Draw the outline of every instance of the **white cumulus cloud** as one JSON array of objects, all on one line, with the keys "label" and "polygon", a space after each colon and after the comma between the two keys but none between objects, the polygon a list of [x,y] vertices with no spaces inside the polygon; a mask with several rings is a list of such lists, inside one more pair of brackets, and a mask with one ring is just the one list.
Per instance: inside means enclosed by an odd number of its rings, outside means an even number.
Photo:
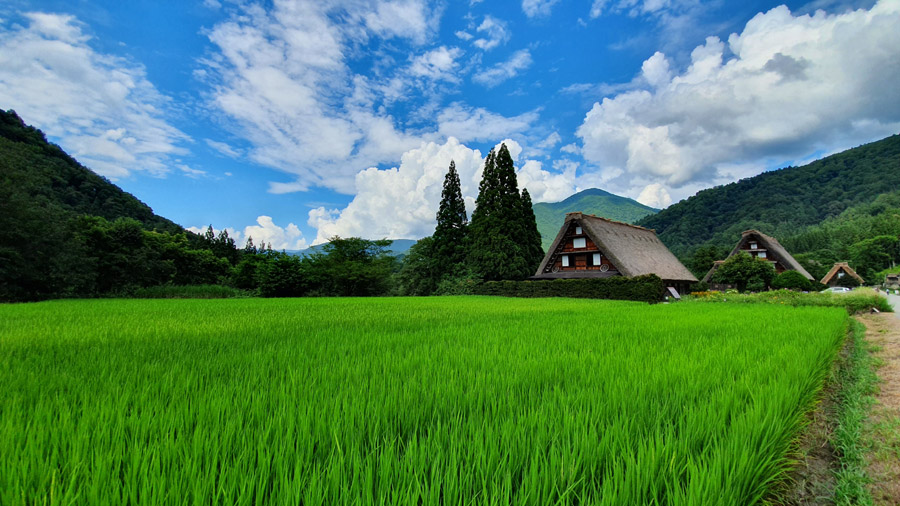
[{"label": "white cumulus cloud", "polygon": [[646,186],[639,195],[636,200],[645,205],[656,208],[664,208],[671,204],[672,200],[668,192],[664,186],[658,183],[654,183]]},{"label": "white cumulus cloud", "polygon": [[754,16],[739,34],[732,34],[726,43],[712,36],[692,51],[689,68],[675,73],[665,55],[658,52],[644,62],[641,75],[646,87],[621,92],[594,104],[576,134],[582,139],[584,159],[605,170],[622,170],[630,180],[645,180],[639,198],[664,206],[669,192],[728,180],[738,166],[742,175],[761,172],[768,160],[791,160],[817,150],[832,151],[845,148],[900,131],[900,40],[900,1],[884,0],[869,9],[830,15],[820,11],[813,15],[795,16],[784,6]]},{"label": "white cumulus cloud", "polygon": [[[356,178],[356,196],[344,209],[315,208],[310,211],[308,224],[317,229],[316,244],[328,241],[333,236],[349,237],[356,236],[372,239],[417,239],[433,234],[444,180],[450,161],[454,161],[460,177],[462,191],[469,217],[474,209],[484,161],[479,150],[469,148],[452,136],[443,144],[429,142],[405,153],[402,157],[400,166],[387,170],[372,168],[359,172]],[[546,169],[541,162],[524,158],[524,147],[513,139],[506,138],[494,146],[506,145],[517,167],[518,188],[527,188],[534,202],[559,201],[580,190],[604,183],[608,179],[595,174],[577,175],[577,163],[565,159],[555,162],[551,170]]]},{"label": "white cumulus cloud", "polygon": [[165,112],[169,99],[158,92],[147,78],[143,67],[123,58],[97,52],[91,45],[91,36],[85,33],[82,24],[73,16],[34,12],[25,14],[28,26],[0,27],[0,101],[5,107],[15,109],[25,122],[39,127],[49,135],[58,138],[63,148],[82,163],[103,175],[115,179],[140,171],[160,176],[171,171],[172,157],[187,153],[181,145],[190,139],[166,120]]},{"label": "white cumulus cloud", "polygon": [[467,147],[452,137],[442,144],[428,142],[403,154],[400,166],[386,170],[371,168],[359,172],[355,178],[356,195],[347,207],[341,210],[320,208],[312,209],[309,214],[309,225],[317,229],[316,243],[327,242],[332,236],[399,239],[404,238],[419,238],[430,235],[433,231],[444,178],[452,159],[461,179],[461,188],[467,204],[467,212],[471,215],[480,178],[483,160],[480,152]]},{"label": "white cumulus cloud", "polygon": [[[273,217],[262,215],[255,220],[257,224],[244,227],[243,231],[230,227],[223,228],[239,248],[243,247],[251,237],[254,243],[258,248],[264,242],[275,250],[301,250],[310,247],[298,226],[290,222],[285,228],[274,223]],[[187,230],[203,235],[207,232],[207,227],[187,227]],[[214,232],[217,236],[222,230],[214,228]]]}]

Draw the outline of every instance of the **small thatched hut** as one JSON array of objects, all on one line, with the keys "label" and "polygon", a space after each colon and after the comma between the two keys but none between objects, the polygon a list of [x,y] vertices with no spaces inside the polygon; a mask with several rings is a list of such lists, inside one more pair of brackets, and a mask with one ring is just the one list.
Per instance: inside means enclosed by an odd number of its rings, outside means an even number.
[{"label": "small thatched hut", "polygon": [[664,283],[680,292],[686,292],[691,284],[697,282],[696,278],[668,249],[658,238],[654,230],[577,212],[567,214],[564,222],[538,269],[532,279],[586,278],[620,276],[631,277],[648,274],[655,274],[663,279]]},{"label": "small thatched hut", "polygon": [[[779,274],[788,270],[794,270],[799,272],[809,280],[814,281],[813,276],[807,272],[797,260],[773,237],[764,234],[756,230],[743,231],[741,238],[728,256],[728,259],[742,251],[756,258],[764,259],[772,263],[776,273]],[[715,262],[710,270],[702,280],[709,284],[714,273],[725,260]]]},{"label": "small thatched hut", "polygon": [[856,279],[856,280],[860,285],[864,284],[863,278],[856,273],[846,262],[839,262],[834,264],[831,270],[822,278],[821,283],[830,286],[837,286],[841,284],[841,280],[846,276],[849,276]]}]

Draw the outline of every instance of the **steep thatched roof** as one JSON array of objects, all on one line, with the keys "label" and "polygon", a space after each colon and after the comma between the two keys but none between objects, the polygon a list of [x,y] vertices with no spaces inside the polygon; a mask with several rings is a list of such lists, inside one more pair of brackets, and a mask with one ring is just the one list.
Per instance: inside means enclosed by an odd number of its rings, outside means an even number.
[{"label": "steep thatched roof", "polygon": [[864,282],[863,278],[856,273],[849,265],[847,262],[839,262],[834,264],[830,271],[826,274],[820,282],[823,284],[828,284],[842,269],[846,274],[855,278],[862,285]]},{"label": "steep thatched roof", "polygon": [[[788,270],[794,270],[799,272],[810,281],[814,281],[813,276],[807,272],[800,263],[773,237],[767,235],[757,230],[747,230],[742,233],[742,237],[737,243],[732,251],[728,256],[730,258],[742,250],[741,246],[755,237],[767,252],[767,260],[773,261],[778,260]],[[713,274],[723,261],[717,261],[703,279],[705,282],[709,282]]]},{"label": "steep thatched roof", "polygon": [[582,213],[567,213],[565,221],[537,271],[534,277],[593,277],[598,274],[586,274],[562,273],[552,276],[544,274],[544,269],[556,259],[558,249],[565,236],[571,222],[576,221],[582,228],[585,234],[596,244],[622,275],[631,277],[647,274],[655,274],[664,280],[696,282],[696,278],[668,249],[656,236],[655,231],[641,227]]}]

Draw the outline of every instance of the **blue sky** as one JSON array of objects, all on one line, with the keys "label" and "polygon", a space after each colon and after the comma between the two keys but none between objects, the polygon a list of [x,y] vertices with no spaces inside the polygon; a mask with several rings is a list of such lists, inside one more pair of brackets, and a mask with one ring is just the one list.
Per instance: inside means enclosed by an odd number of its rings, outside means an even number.
[{"label": "blue sky", "polygon": [[661,208],[706,188],[856,146],[900,132],[900,0],[799,2],[666,0],[553,0],[428,2],[424,0],[246,1],[40,1],[0,0],[0,108],[13,109],[87,166],[131,192],[161,214],[189,228],[227,228],[241,243],[248,237],[296,250],[335,235],[374,238],[417,238],[431,234],[443,177],[451,158],[456,161],[471,214],[483,158],[492,147],[505,141],[516,158],[520,186],[526,186],[536,201],[558,201],[579,190],[596,186]]}]

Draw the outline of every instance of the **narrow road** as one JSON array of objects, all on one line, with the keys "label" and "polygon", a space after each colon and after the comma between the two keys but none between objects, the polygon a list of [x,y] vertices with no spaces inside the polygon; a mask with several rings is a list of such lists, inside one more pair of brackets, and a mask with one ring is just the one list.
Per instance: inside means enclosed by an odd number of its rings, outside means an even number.
[{"label": "narrow road", "polygon": [[888,300],[894,310],[894,315],[900,318],[900,296],[895,295],[891,294],[885,294]]},{"label": "narrow road", "polygon": [[888,294],[887,299],[894,309],[894,313],[867,314],[856,317],[867,327],[866,340],[875,347],[873,354],[880,360],[881,364],[877,371],[880,381],[879,390],[875,397],[877,401],[870,414],[870,421],[875,428],[872,436],[883,441],[883,446],[893,450],[879,454],[870,454],[870,459],[868,472],[873,481],[869,486],[876,505],[900,505],[900,460],[896,458],[899,444],[897,430],[900,425],[900,296]]}]

